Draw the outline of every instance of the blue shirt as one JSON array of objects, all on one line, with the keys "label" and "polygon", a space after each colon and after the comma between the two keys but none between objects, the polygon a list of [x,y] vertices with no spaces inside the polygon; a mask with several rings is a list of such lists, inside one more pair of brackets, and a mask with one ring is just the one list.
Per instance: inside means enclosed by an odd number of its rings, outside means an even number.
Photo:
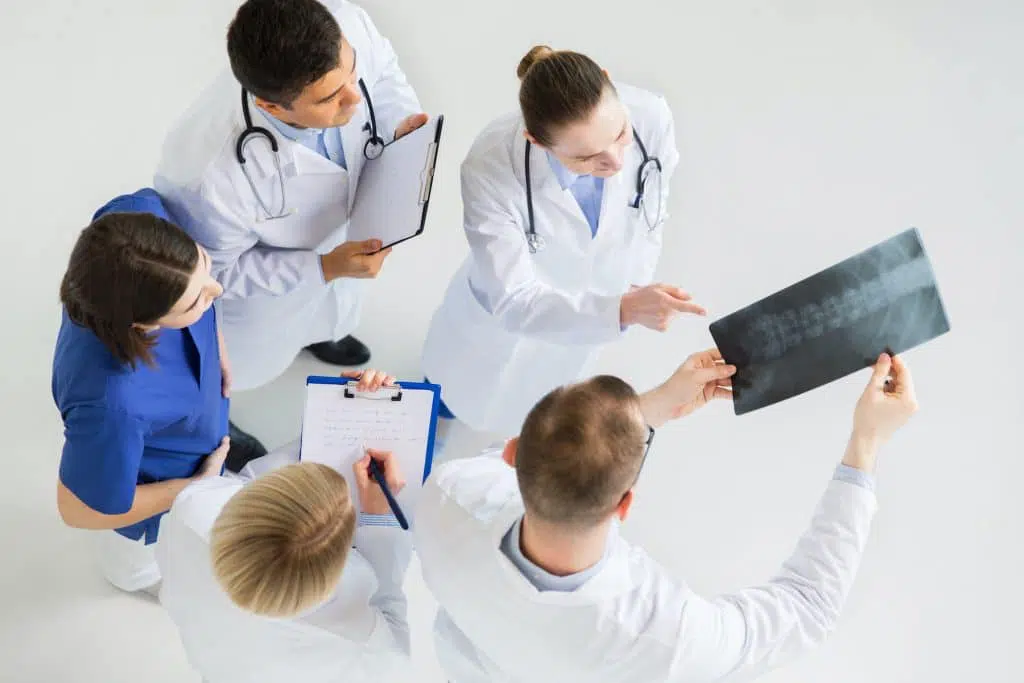
[{"label": "blue shirt", "polygon": [[[606,545],[605,554],[599,562],[584,571],[565,576],[558,576],[550,573],[535,564],[524,555],[521,548],[521,526],[522,518],[519,518],[503,538],[500,547],[505,556],[513,563],[526,579],[530,581],[538,590],[547,591],[570,592],[577,590],[602,569],[605,563],[611,544]],[[834,479],[869,489],[874,491],[874,478],[863,471],[840,464],[835,470]],[[613,525],[611,533],[617,533],[617,525]]]},{"label": "blue shirt", "polygon": [[[194,324],[184,329],[158,329],[153,349],[154,367],[139,363],[135,369],[120,363],[91,331],[76,324],[63,312],[53,359],[52,395],[64,422],[65,440],[59,470],[60,481],[89,507],[103,514],[124,514],[133,506],[136,485],[193,476],[206,455],[213,451],[228,432],[228,400],[222,396],[220,361],[215,314],[212,307]],[[166,219],[168,215],[158,195],[149,188],[114,199],[98,211],[93,219],[110,212],[149,212]],[[156,540],[160,514],[116,531],[133,541],[145,537],[147,545]]]},{"label": "blue shirt", "polygon": [[562,189],[570,191],[576,200],[590,226],[592,235],[596,235],[601,209],[604,179],[590,175],[579,175],[570,171],[558,161],[549,151],[547,155],[549,163]]},{"label": "blue shirt", "polygon": [[267,117],[278,133],[287,138],[296,142],[347,169],[344,153],[340,127],[321,129],[308,128],[304,129],[294,127],[268,114]]}]

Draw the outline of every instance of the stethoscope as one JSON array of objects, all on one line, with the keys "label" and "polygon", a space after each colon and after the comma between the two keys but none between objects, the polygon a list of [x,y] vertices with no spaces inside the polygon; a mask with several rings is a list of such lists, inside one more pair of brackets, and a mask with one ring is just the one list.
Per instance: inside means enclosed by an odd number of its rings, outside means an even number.
[{"label": "stethoscope", "polygon": [[[243,88],[241,92],[242,111],[245,124],[245,128],[236,139],[236,158],[249,185],[257,201],[266,215],[265,221],[282,218],[295,212],[295,209],[286,209],[287,203],[285,192],[284,176],[281,169],[278,140],[267,128],[253,125],[249,104],[248,92]],[[277,175],[281,197],[280,211],[272,212],[260,195],[248,171],[244,154],[245,147],[254,137],[261,137],[268,141],[274,156],[275,171]],[[378,134],[374,108],[369,92],[362,78],[358,82],[368,109],[368,121],[363,127],[363,131],[369,131],[369,137],[363,147],[363,156],[368,160],[378,159],[388,145]]]},{"label": "stethoscope", "polygon": [[[662,194],[661,190],[662,166],[658,158],[649,156],[645,146],[636,131],[634,126],[633,135],[642,155],[642,161],[637,171],[636,178],[636,193],[634,199],[627,204],[632,208],[642,211],[649,230],[654,230],[660,222]],[[527,139],[525,146],[524,166],[525,174],[525,186],[527,199],[528,227],[526,233],[527,244],[531,254],[535,254],[545,247],[545,240],[535,231],[534,211],[532,198],[531,175],[530,171],[531,143]],[[656,203],[654,217],[650,216],[645,198],[647,180],[655,171],[657,180]]]}]

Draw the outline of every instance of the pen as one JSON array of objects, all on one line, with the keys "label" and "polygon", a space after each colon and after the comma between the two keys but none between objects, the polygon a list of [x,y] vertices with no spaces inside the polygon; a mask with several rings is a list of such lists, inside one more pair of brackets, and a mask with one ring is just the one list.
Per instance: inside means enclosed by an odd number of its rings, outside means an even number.
[{"label": "pen", "polygon": [[386,482],[385,477],[376,460],[371,455],[369,466],[370,475],[379,484],[388,503],[399,524],[404,531],[409,529],[408,523],[396,500],[390,490]]}]

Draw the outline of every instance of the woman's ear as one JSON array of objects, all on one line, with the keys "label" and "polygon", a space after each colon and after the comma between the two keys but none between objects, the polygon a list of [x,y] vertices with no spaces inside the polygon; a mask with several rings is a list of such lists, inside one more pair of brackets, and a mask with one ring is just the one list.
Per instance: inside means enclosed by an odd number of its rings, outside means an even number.
[{"label": "woman's ear", "polygon": [[518,441],[518,437],[513,438],[508,440],[505,445],[502,454],[503,461],[511,467],[515,469],[515,464]]}]

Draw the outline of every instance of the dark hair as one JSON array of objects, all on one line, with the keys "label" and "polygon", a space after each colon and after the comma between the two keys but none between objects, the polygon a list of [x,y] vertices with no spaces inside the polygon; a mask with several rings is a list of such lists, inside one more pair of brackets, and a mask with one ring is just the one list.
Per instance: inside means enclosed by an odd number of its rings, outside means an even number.
[{"label": "dark hair", "polygon": [[602,375],[581,383],[553,390],[530,411],[523,425],[516,450],[515,468],[526,511],[540,520],[568,529],[590,529],[610,515],[638,477],[645,450],[646,431],[637,394],[627,383],[617,377]]},{"label": "dark hair", "polygon": [[610,80],[601,68],[591,59],[585,55],[569,51],[554,51],[549,46],[540,45],[532,48],[520,61],[516,72],[520,80],[519,102],[526,129],[540,144],[550,147],[553,143],[553,129],[587,118],[601,100],[606,88],[615,89]]},{"label": "dark hair", "polygon": [[183,295],[198,263],[198,250],[194,241],[180,228],[152,214],[123,212],[103,215],[83,230],[72,250],[68,267],[60,285],[60,299],[71,321],[92,331],[119,361],[135,368],[137,361],[152,364],[151,348],[155,342],[152,336],[137,328],[133,324],[151,324],[168,313]]},{"label": "dark hair", "polygon": [[342,35],[339,25],[328,9],[317,0],[248,0],[238,10],[227,32],[227,46],[231,69],[242,87],[257,97],[288,108],[308,85],[318,80],[338,66]]}]

